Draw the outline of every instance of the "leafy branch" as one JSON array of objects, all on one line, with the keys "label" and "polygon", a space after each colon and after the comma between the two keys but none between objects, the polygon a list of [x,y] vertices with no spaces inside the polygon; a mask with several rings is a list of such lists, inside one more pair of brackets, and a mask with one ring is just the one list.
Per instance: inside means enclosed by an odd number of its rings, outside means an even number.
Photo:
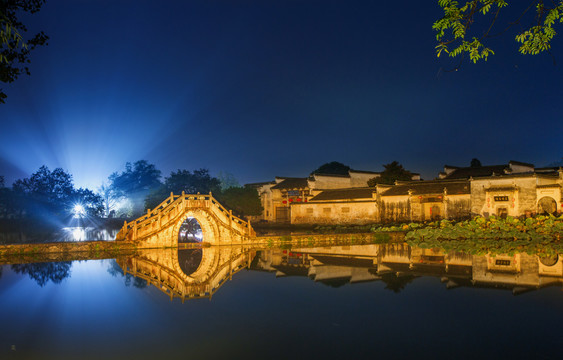
[{"label": "leafy branch", "polygon": [[[468,55],[473,64],[482,59],[487,60],[489,55],[494,55],[494,51],[485,44],[485,40],[498,35],[490,35],[499,17],[501,10],[509,5],[505,0],[471,0],[462,5],[452,0],[439,0],[438,4],[442,9],[445,15],[436,21],[432,27],[436,32],[436,39],[438,43],[436,50],[437,58],[445,53],[452,57]],[[551,49],[551,41],[556,34],[554,24],[563,23],[563,0],[552,1],[550,5],[546,5],[543,0],[534,0],[531,4],[523,10],[519,17],[500,33],[501,34],[520,22],[524,15],[535,6],[536,12],[534,24],[516,35],[515,40],[521,44],[519,51],[523,54],[538,54]],[[476,31],[472,31],[472,26],[476,21],[476,17],[489,17],[489,22],[481,34],[475,34]]]}]

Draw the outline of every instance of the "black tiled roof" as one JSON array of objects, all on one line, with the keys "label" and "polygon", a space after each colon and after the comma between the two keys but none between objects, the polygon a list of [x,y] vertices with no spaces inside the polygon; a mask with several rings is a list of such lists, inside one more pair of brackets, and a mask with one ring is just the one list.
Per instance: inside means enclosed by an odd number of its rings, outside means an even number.
[{"label": "black tiled roof", "polygon": [[372,193],[376,191],[375,188],[350,188],[348,189],[343,189],[325,190],[308,201],[316,201],[339,200],[365,199],[372,199]]},{"label": "black tiled roof", "polygon": [[477,177],[492,176],[493,174],[498,175],[505,174],[505,169],[509,169],[507,165],[494,165],[490,166],[470,167],[459,168],[455,170],[445,177],[448,179],[468,179],[471,177]]},{"label": "black tiled roof", "polygon": [[248,183],[243,186],[247,187],[259,187],[265,185],[271,184],[275,184],[275,182],[274,181],[271,181],[267,182],[262,182],[252,183]]},{"label": "black tiled roof", "polygon": [[530,167],[534,168],[534,165],[532,164],[522,162],[518,161],[511,160],[510,159],[509,164],[513,164],[518,165]]},{"label": "black tiled roof", "polygon": [[303,189],[308,188],[308,183],[307,178],[285,178],[285,179],[276,185],[271,188],[274,189],[285,190],[298,189]]},{"label": "black tiled roof", "polygon": [[349,172],[361,173],[370,174],[381,174],[381,172],[368,171],[360,170],[350,169]]},{"label": "black tiled roof", "polygon": [[410,189],[413,195],[442,194],[445,187],[448,195],[466,194],[470,194],[470,188],[469,181],[457,181],[453,182],[449,181],[441,181],[419,181],[396,185],[381,194],[381,196],[395,196],[408,195]]}]

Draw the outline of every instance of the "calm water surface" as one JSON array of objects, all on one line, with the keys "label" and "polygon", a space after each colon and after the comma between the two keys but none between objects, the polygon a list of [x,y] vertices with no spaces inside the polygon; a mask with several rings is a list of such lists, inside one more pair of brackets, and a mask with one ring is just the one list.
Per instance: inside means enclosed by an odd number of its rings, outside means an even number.
[{"label": "calm water surface", "polygon": [[538,257],[524,254],[490,257],[416,249],[400,244],[270,249],[215,247],[199,249],[146,251],[136,256],[74,262],[2,265],[0,281],[0,359],[215,359],[428,358],[508,358],[561,359],[563,350],[563,260],[559,257],[540,261]]}]

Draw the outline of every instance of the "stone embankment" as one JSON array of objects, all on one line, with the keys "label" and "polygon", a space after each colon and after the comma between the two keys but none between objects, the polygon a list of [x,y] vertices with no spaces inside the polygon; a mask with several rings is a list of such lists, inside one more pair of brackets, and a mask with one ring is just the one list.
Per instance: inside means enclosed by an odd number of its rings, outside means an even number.
[{"label": "stone embankment", "polygon": [[[133,255],[140,251],[135,242],[127,241],[83,241],[81,242],[66,242],[23,244],[0,245],[0,264],[15,264],[41,262],[51,262],[102,259],[111,259],[125,255]],[[290,245],[317,244],[371,243],[379,241],[404,241],[404,233],[356,233],[352,234],[330,234],[267,236],[256,237],[244,244],[235,245],[248,245],[264,247]],[[190,244],[182,243],[178,244],[177,248],[191,248],[211,245],[204,242],[203,244],[197,243]]]}]

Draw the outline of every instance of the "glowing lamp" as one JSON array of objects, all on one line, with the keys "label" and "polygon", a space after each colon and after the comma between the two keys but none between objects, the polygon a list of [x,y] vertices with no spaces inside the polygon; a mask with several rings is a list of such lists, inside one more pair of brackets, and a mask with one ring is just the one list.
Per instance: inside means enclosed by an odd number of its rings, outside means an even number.
[{"label": "glowing lamp", "polygon": [[86,211],[83,205],[81,204],[75,204],[72,209],[72,213],[75,218],[77,218],[82,217],[86,215]]}]

